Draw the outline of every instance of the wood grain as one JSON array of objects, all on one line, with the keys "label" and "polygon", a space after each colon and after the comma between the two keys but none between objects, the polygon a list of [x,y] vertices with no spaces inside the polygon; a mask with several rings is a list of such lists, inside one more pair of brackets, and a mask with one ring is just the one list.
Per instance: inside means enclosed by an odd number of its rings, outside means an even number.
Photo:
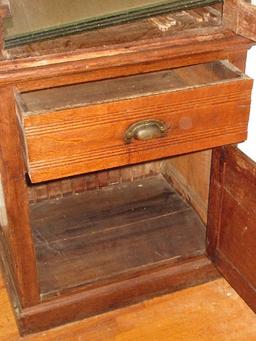
[{"label": "wood grain", "polygon": [[[168,170],[168,176],[177,190],[187,197],[200,216],[203,221],[206,222],[207,212],[207,206],[209,188],[210,156],[210,152],[205,152],[207,151],[184,155],[180,157],[173,157],[170,162],[166,161],[168,165],[165,175],[166,175]],[[220,59],[228,57],[232,64],[237,66],[243,73],[245,69],[246,51],[240,51],[235,50],[235,54],[221,55]],[[121,168],[121,181],[131,181],[135,177],[136,167],[143,167],[140,165],[135,165],[133,166]],[[77,191],[86,190],[84,183],[83,177],[79,178],[76,177],[71,179],[73,185],[68,187],[71,192],[75,193]],[[156,175],[159,171],[155,166],[157,162],[149,162],[145,164],[144,169],[140,174],[146,175],[151,173]],[[108,175],[113,171],[100,172],[97,175],[99,179],[98,183],[99,187],[109,185]],[[37,185],[30,188],[32,202],[33,201],[41,200],[39,195],[37,198]],[[197,15],[197,11],[193,11],[193,15]],[[200,182],[198,176],[199,172],[200,174]],[[63,195],[65,195],[65,190],[63,190]],[[71,182],[67,179],[67,183]],[[81,187],[79,184],[80,180]]]},{"label": "wood grain", "polygon": [[256,18],[256,6],[249,1],[243,0],[225,0],[224,5],[223,20],[225,26],[231,29],[236,33],[246,37],[255,41],[256,41],[256,26],[255,22]]},{"label": "wood grain", "polygon": [[[17,131],[17,124],[14,112],[13,88],[23,91],[30,91],[86,82],[127,76],[223,59],[237,58],[238,54],[244,56],[245,52],[252,44],[251,40],[238,36],[217,22],[213,24],[215,15],[209,16],[210,9],[192,14],[193,20],[190,26],[188,14],[184,14],[183,19],[177,22],[175,30],[166,34],[158,28],[164,23],[151,21],[148,25],[152,30],[144,31],[144,25],[134,26],[133,30],[119,28],[114,36],[113,31],[108,33],[104,44],[104,36],[98,37],[98,42],[77,40],[73,46],[71,41],[63,41],[51,51],[56,41],[47,44],[41,47],[29,46],[23,51],[4,51],[4,59],[0,64],[0,83],[5,89],[1,88],[1,127],[1,158],[4,162],[0,165],[3,176],[4,191],[9,223],[5,246],[12,245],[6,248],[6,263],[12,264],[19,276],[12,276],[17,287],[22,305],[28,307],[18,312],[23,333],[46,328],[96,313],[109,310],[147,298],[154,292],[163,293],[167,290],[175,290],[207,280],[217,275],[210,261],[203,256],[199,256],[176,267],[167,267],[155,272],[147,273],[137,279],[132,278],[87,291],[77,291],[40,304],[36,268],[27,211],[28,205],[28,197],[24,179],[24,168],[21,149],[21,141]],[[37,187],[41,199],[62,197],[63,191],[59,182]],[[209,133],[207,143],[186,141],[176,152],[180,153],[209,147],[209,140],[213,137]],[[93,188],[97,182],[94,173],[82,178],[76,183],[76,191],[80,192],[87,188]],[[230,135],[218,136],[218,144],[232,143]],[[247,133],[244,125],[244,130],[237,132],[233,137],[235,141],[242,140]],[[73,183],[66,179],[63,185],[67,194],[70,193]],[[204,17],[212,17],[204,27],[200,27],[199,21]],[[111,174],[112,182],[118,181],[120,174],[118,171]],[[161,155],[150,156],[150,149],[144,159],[150,160]],[[170,155],[169,145],[162,155]],[[243,92],[236,88],[240,101]],[[185,30],[179,31],[179,22]],[[103,175],[101,183],[105,183],[106,179]],[[195,18],[200,18],[195,26]],[[248,88],[247,101],[249,98],[249,84]],[[142,169],[138,168],[138,177]],[[236,101],[232,101],[233,105],[237,106]],[[226,135],[231,130],[225,130]],[[138,155],[137,161],[141,160]]]},{"label": "wood grain", "polygon": [[[12,18],[5,24],[5,44],[6,48],[14,47],[27,44],[34,42],[52,39],[59,37],[68,37],[72,39],[71,35],[86,32],[96,31],[100,28],[109,27],[127,23],[162,14],[166,17],[167,23],[169,18],[166,14],[179,11],[184,15],[186,9],[209,5],[220,1],[216,0],[196,0],[190,1],[186,0],[152,1],[138,0],[118,2],[109,0],[104,3],[96,0],[93,5],[88,1],[85,3],[79,0],[68,1],[62,0],[62,4],[61,9],[57,4],[44,0],[42,1],[38,0],[36,7],[31,1],[21,0],[17,3],[12,3]],[[203,22],[207,22],[216,19],[220,19],[219,11],[212,9],[208,14]],[[193,21],[188,16],[187,21],[192,26]],[[198,18],[202,19],[205,17],[198,14]]]},{"label": "wood grain", "polygon": [[214,153],[213,168],[210,193],[211,203],[209,207],[208,244],[208,251],[211,257],[217,266],[224,275],[252,309],[256,310],[256,296],[255,291],[256,283],[254,253],[256,237],[255,220],[255,207],[256,203],[255,190],[256,167],[254,162],[233,146],[234,147],[224,147]]},{"label": "wood grain", "polygon": [[147,301],[142,303],[90,318],[74,323],[30,336],[19,337],[5,288],[0,276],[0,299],[1,311],[5,311],[0,316],[0,339],[11,341],[45,341],[55,341],[60,339],[64,341],[82,340],[99,341],[103,340],[110,341],[118,340],[123,341],[143,340],[152,341],[161,340],[166,341],[173,340],[188,341],[186,340],[196,341],[200,340],[205,341],[245,341],[254,339],[256,332],[256,319],[254,314],[225,280],[221,279]]},{"label": "wood grain", "polygon": [[98,286],[100,282],[108,280],[112,281],[116,277],[138,276],[139,271],[150,271],[150,268],[180,262],[184,259],[204,254],[205,229],[203,225],[193,212],[172,189],[170,185],[160,175],[135,181],[131,184],[113,185],[107,188],[88,192],[75,197],[70,196],[60,200],[52,200],[31,206],[31,219],[37,256],[37,265],[39,273],[42,294],[46,296],[54,292],[58,295],[63,291],[87,284],[94,284]]},{"label": "wood grain", "polygon": [[[61,96],[61,89],[56,90],[58,95],[53,94],[51,98],[57,97],[56,103],[46,95],[40,91],[22,95],[20,99],[22,128],[26,146],[28,172],[33,183],[37,182],[125,165],[213,147],[225,143],[239,142],[246,137],[252,81],[237,72],[231,70],[228,65],[216,62],[197,66],[178,69],[165,73],[149,75],[149,79],[154,78],[156,85],[163,76],[170,78],[166,83],[174,87],[174,91],[153,94],[149,96],[151,89],[148,85],[147,76],[137,76],[131,81],[129,77],[124,86],[122,78],[120,90],[125,95],[126,83],[131,98],[123,100],[121,95],[117,93],[120,99],[110,99],[111,92],[103,90],[100,103],[90,104],[86,97],[83,104],[78,93],[76,102],[80,107],[68,109],[59,108],[58,100]],[[124,143],[124,136],[126,131],[131,124],[146,119],[157,119],[165,122],[168,129],[166,136],[158,139],[143,141],[134,141],[130,144]],[[140,91],[144,90],[144,94],[137,98],[132,98],[134,89]],[[107,87],[108,82],[104,80],[103,89],[110,88],[113,81]],[[103,97],[110,102],[101,104]]]},{"label": "wood grain", "polygon": [[[74,35],[67,34],[67,30],[65,30],[65,35],[55,39],[50,39],[33,43],[28,43],[21,46],[6,49],[8,56],[12,58],[23,57],[29,57],[33,56],[72,51],[80,49],[88,49],[92,47],[102,47],[104,45],[112,45],[121,41],[127,43],[145,39],[152,37],[159,38],[166,37],[187,30],[202,28],[215,27],[221,25],[221,17],[222,7],[220,3],[219,5],[209,6],[205,8],[197,8],[193,10],[173,11],[171,14],[169,10],[163,14],[143,19],[141,18],[135,22],[124,23],[103,29],[98,26],[94,29],[89,31],[81,32],[76,31]],[[15,41],[9,41],[9,43],[7,38],[7,46],[10,42],[15,44]],[[28,12],[30,9],[25,8]],[[21,23],[24,25],[24,21]]]},{"label": "wood grain", "polygon": [[210,170],[211,160],[211,150],[198,152],[167,159],[163,163],[163,170],[162,172],[166,178],[170,181],[176,190],[181,193],[197,212],[204,223],[207,223],[208,200],[209,192]]},{"label": "wood grain", "polygon": [[61,198],[70,195],[75,195],[78,193],[82,193],[91,189],[97,189],[106,187],[114,183],[123,183],[132,182],[137,179],[142,179],[154,175],[160,174],[162,160],[157,161],[142,163],[135,165],[120,167],[117,169],[112,169],[105,171],[101,171],[93,173],[80,175],[59,180],[55,180],[37,184],[32,184],[28,179],[27,183],[29,195],[29,202],[33,203],[54,198]]},{"label": "wood grain", "polygon": [[3,55],[4,41],[4,20],[5,18],[10,16],[10,7],[9,0],[0,0],[0,60],[3,59],[2,53]]},{"label": "wood grain", "polygon": [[[44,302],[21,310],[18,316],[18,322],[22,333],[33,332],[99,313],[135,303],[151,297],[208,281],[219,276],[212,264],[204,255],[205,230],[199,219],[193,212],[175,193],[161,176],[121,185],[113,185],[112,190],[109,188],[87,192],[74,198],[70,197],[45,201],[32,205],[32,220],[34,240],[37,252],[37,266],[41,280],[41,292]],[[95,208],[95,196],[102,199]]]},{"label": "wood grain", "polygon": [[22,310],[19,321],[21,332],[25,334],[47,329],[59,325],[122,307],[143,301],[157,295],[162,295],[168,292],[172,292],[186,287],[200,284],[219,277],[219,275],[212,263],[204,256],[199,256],[193,258],[178,265],[164,267],[153,272],[142,274],[137,278],[132,278],[128,279],[90,290],[72,293],[67,296],[63,295],[51,301],[29,308]]},{"label": "wood grain", "polygon": [[167,70],[138,75],[131,76],[85,83],[73,85],[22,93],[17,93],[16,99],[24,119],[33,116],[49,112],[59,111],[70,108],[74,108],[137,98],[165,93],[172,91],[190,87],[202,86],[235,79],[245,78],[240,72],[227,63],[223,62],[208,63],[179,68],[172,70]]},{"label": "wood grain", "polygon": [[27,190],[25,184],[23,160],[18,128],[15,111],[15,106],[12,88],[0,88],[0,132],[1,136],[0,145],[0,170],[3,187],[3,193],[5,200],[5,204],[7,215],[6,225],[1,228],[3,234],[6,257],[7,261],[5,265],[9,268],[9,271],[12,276],[12,280],[16,287],[18,293],[21,306],[25,307],[39,302],[39,289],[38,284],[34,250],[29,222]]},{"label": "wood grain", "polygon": [[[198,152],[170,158],[172,159],[164,161],[162,172],[171,182],[175,189],[185,197],[189,201],[201,218],[205,224],[207,221],[210,176],[211,168],[211,150],[208,151]],[[246,52],[236,52],[233,56],[229,56],[229,61],[243,72],[245,72]]]},{"label": "wood grain", "polygon": [[0,18],[5,18],[10,16],[11,14],[10,4],[9,0],[0,0]]},{"label": "wood grain", "polygon": [[72,84],[79,83],[84,81],[116,77],[124,75],[158,70],[194,64],[226,58],[232,55],[236,52],[248,49],[253,44],[250,40],[236,35],[229,30],[219,27],[196,31],[190,30],[161,39],[148,38],[142,41],[136,40],[128,44],[122,43],[122,40],[113,45],[104,45],[100,48],[84,49],[73,52],[60,53],[28,58],[21,58],[14,60],[7,59],[0,64],[0,83],[4,82],[6,84],[17,82],[20,88],[28,90],[44,88],[67,84]]}]

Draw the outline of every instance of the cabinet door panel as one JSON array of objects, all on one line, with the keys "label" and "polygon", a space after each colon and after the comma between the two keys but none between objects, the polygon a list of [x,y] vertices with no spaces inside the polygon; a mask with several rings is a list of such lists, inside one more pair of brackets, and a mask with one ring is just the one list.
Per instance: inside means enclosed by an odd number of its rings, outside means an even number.
[{"label": "cabinet door panel", "polygon": [[255,255],[256,251],[256,164],[234,146],[230,146],[219,148],[214,150],[213,155],[208,221],[207,244],[207,250],[210,257],[224,276],[244,299],[250,307],[256,311],[256,259]]}]

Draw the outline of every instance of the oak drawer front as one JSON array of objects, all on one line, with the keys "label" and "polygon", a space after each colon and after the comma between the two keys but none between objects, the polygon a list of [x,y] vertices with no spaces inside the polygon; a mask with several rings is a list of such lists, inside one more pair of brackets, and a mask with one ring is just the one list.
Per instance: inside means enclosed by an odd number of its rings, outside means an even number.
[{"label": "oak drawer front", "polygon": [[[246,138],[252,81],[235,69],[227,62],[215,62],[149,74],[91,83],[54,89],[43,90],[17,95],[18,113],[24,139],[24,146],[28,171],[32,182],[37,182],[135,163],[242,141]],[[127,140],[127,134],[133,125],[144,121],[152,123],[141,127],[146,129],[146,140],[140,140],[141,135],[136,133]],[[158,121],[163,125],[163,132],[157,125]]]}]

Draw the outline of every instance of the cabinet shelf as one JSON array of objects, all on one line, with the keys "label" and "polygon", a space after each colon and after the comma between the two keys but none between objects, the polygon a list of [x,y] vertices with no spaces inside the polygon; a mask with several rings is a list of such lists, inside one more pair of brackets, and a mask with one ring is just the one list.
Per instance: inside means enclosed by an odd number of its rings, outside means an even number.
[{"label": "cabinet shelf", "polygon": [[140,272],[177,263],[205,253],[205,227],[191,207],[177,194],[161,174],[143,179],[139,179],[131,183],[116,184],[105,188],[85,192],[78,195],[72,195],[59,199],[48,200],[31,205],[31,218],[37,257],[41,289],[41,293],[45,296],[59,293],[72,288],[86,285],[90,287],[122,278],[129,278],[137,276]]}]

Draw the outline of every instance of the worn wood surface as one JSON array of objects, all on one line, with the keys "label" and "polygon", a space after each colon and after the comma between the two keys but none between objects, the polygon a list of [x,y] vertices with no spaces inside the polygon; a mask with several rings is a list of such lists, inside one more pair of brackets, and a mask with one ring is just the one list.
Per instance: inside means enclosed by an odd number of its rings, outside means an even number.
[{"label": "worn wood surface", "polygon": [[[180,68],[132,76],[92,82],[35,91],[22,93],[17,93],[16,98],[21,111],[22,119],[28,121],[27,127],[32,125],[27,118],[45,113],[59,111],[70,108],[77,108],[81,107],[136,98],[164,93],[189,87],[203,86],[209,84],[236,79],[243,78],[242,74],[232,69],[232,66],[219,62],[213,62]],[[148,100],[153,101],[150,97]]]},{"label": "worn wood surface", "polygon": [[159,266],[180,262],[185,259],[204,254],[205,236],[205,230],[203,225],[190,207],[173,191],[171,186],[159,175],[154,177],[136,181],[131,184],[114,185],[105,189],[93,191],[59,200],[47,201],[31,206],[31,215],[34,239],[36,250],[41,289],[41,293],[47,295],[55,292],[59,295],[62,291],[87,284],[94,284],[99,287],[99,281],[111,281],[119,275],[119,279],[128,277],[137,276],[139,272],[149,271]]},{"label": "worn wood surface", "polygon": [[236,148],[232,147],[224,147],[214,152],[213,157],[212,173],[210,195],[209,220],[207,236],[208,250],[209,254],[225,277],[229,280],[231,284],[252,308],[256,311],[256,296],[255,292],[256,284],[254,251],[256,246],[256,234],[255,221],[256,189],[255,185],[256,173],[256,164]]},{"label": "worn wood surface", "polygon": [[[102,48],[103,45],[113,45],[121,42],[125,43],[134,42],[138,40],[167,37],[175,34],[193,29],[199,29],[219,26],[221,22],[222,5],[215,5],[201,8],[197,8],[190,10],[177,11],[172,13],[166,13],[162,15],[151,16],[150,18],[142,19],[135,22],[131,22],[127,24],[117,25],[103,29],[98,26],[94,29],[87,32],[86,31],[79,34],[81,27],[77,27],[78,29],[75,35],[70,35],[69,30],[65,29],[60,38],[46,40],[32,43],[28,43],[22,46],[10,48],[6,48],[6,55],[10,58],[15,58],[25,56],[32,56],[45,55],[60,52],[66,52],[79,49],[86,49],[94,47]],[[16,42],[7,40],[7,46]],[[32,10],[38,9],[38,7],[32,7]],[[14,28],[9,23],[10,29]],[[106,6],[109,2],[100,6]],[[25,10],[31,11],[31,7]],[[24,26],[24,20],[20,22]],[[33,23],[39,24],[38,20]],[[31,21],[37,20],[33,17]],[[30,41],[25,36],[25,40]],[[50,5],[56,8],[55,5]],[[60,11],[57,12],[60,16]],[[93,6],[90,7],[95,10]],[[22,5],[19,3],[19,7]],[[121,6],[124,6],[122,2]],[[28,28],[25,24],[27,30]]]},{"label": "worn wood surface", "polygon": [[247,0],[225,0],[224,3],[223,21],[225,26],[231,29],[236,33],[246,37],[255,41],[256,41],[256,5],[251,2],[253,1]]},{"label": "worn wood surface", "polygon": [[103,45],[101,49],[95,48],[73,52],[62,53],[45,56],[2,61],[0,65],[0,84],[15,83],[19,89],[26,90],[45,88],[67,84],[73,84],[82,82],[115,77],[189,65],[201,63],[216,60],[233,58],[237,53],[247,50],[252,45],[252,41],[236,35],[229,30],[225,30],[221,27],[197,32],[193,30],[188,30],[188,32],[174,35],[169,38],[157,39],[146,39],[138,43],[139,40],[128,44],[121,43],[108,46]]},{"label": "worn wood surface", "polygon": [[5,18],[10,16],[10,11],[9,0],[0,0],[0,61],[2,58],[2,54],[4,46],[4,20]]},{"label": "worn wood surface", "polygon": [[[102,2],[96,0],[93,4],[89,1],[73,0],[72,3],[70,1],[62,0],[61,7],[55,2],[44,0],[37,0],[36,4],[29,0],[21,0],[19,1],[12,1],[11,5],[12,9],[12,17],[5,21],[5,47],[8,48],[48,39],[53,39],[57,37],[64,37],[72,40],[71,35],[83,32],[98,30],[100,28],[109,27],[159,15],[163,14],[166,22],[162,24],[168,26],[168,22],[174,22],[168,16],[173,12],[178,11],[186,13],[185,10],[210,5],[221,1],[215,0],[171,0],[167,1],[139,0],[127,0],[121,1],[110,0]],[[212,8],[212,16],[205,17],[205,22],[217,18],[220,13]],[[190,18],[190,23],[193,22]]]},{"label": "worn wood surface", "polygon": [[[94,83],[76,86],[75,89],[67,87],[28,93],[20,96],[22,131],[24,128],[25,150],[27,154],[27,167],[32,182],[38,182],[57,178],[145,161],[217,146],[226,143],[238,142],[246,138],[252,81],[245,77],[226,63],[215,62],[180,68],[166,72],[125,78]],[[157,119],[165,122],[167,129],[165,136],[157,139],[142,141],[132,140],[131,144],[126,144],[124,140],[125,133],[130,125],[136,122],[150,119]],[[67,94],[70,89],[71,95],[71,108],[65,108],[69,103]],[[94,99],[94,91],[101,88],[99,99]],[[154,87],[159,88],[163,78],[167,79],[156,93]],[[62,97],[67,98],[67,103],[61,103]],[[129,97],[124,99],[127,87]],[[72,91],[76,91],[76,96],[72,96]],[[151,86],[152,78],[155,85]],[[139,93],[140,97],[136,98]]]},{"label": "worn wood surface", "polygon": [[[206,222],[207,212],[207,205],[209,190],[210,156],[211,152],[204,151],[171,158],[171,160],[150,162],[143,164],[134,165],[129,167],[121,167],[119,175],[113,176],[114,170],[104,171],[98,172],[93,179],[92,188],[100,188],[112,183],[114,178],[114,182],[131,181],[136,178],[159,173],[161,163],[164,165],[165,171],[175,188],[184,195],[189,200],[200,216],[203,221]],[[61,197],[71,193],[82,192],[88,189],[88,179],[89,175],[86,176],[74,177],[70,179],[63,180],[59,182],[49,182],[45,184],[30,186],[29,190],[30,194],[30,201],[34,202],[47,199],[56,196]],[[246,51],[240,52],[236,51],[235,55],[229,56],[229,60],[241,70],[243,73],[245,69]]]},{"label": "worn wood surface", "polygon": [[[191,204],[204,222],[205,224],[207,221],[209,190],[209,186],[211,162],[211,151],[197,152],[171,158],[163,162],[163,174],[165,174],[171,182],[176,190],[182,194]],[[229,61],[243,72],[245,72],[245,65],[247,52],[238,52],[234,55],[229,57]]]},{"label": "worn wood surface", "polygon": [[28,308],[23,310],[19,318],[19,323],[22,334],[25,334],[47,329],[56,326],[87,317],[105,312],[146,300],[153,297],[203,283],[219,277],[219,274],[208,258],[204,256],[198,256],[176,265],[159,268],[152,272],[146,271],[135,278],[129,278],[106,285],[101,285],[100,287],[89,290],[76,290],[68,295],[62,295],[39,305]]},{"label": "worn wood surface", "polygon": [[[202,28],[190,27],[176,34],[173,30],[169,35],[159,29],[163,23],[155,22],[149,25],[158,25],[156,30],[162,31],[156,36],[142,30],[126,31],[121,34],[107,35],[115,38],[104,44],[101,40],[99,45],[89,47],[83,42],[79,47],[80,41],[73,45],[68,42],[64,45],[60,44],[52,53],[45,55],[54,46],[55,42],[42,49],[38,47],[30,47],[20,54],[15,51],[5,51],[6,60],[0,62],[0,83],[5,86],[16,87],[22,91],[34,90],[84,82],[142,73],[221,59],[236,58],[238,54],[243,54],[253,44],[250,40],[237,36],[229,30],[217,25],[208,24]],[[182,267],[162,270],[139,278],[139,284],[129,280],[122,283],[118,283],[110,287],[88,293],[74,293],[68,297],[63,296],[56,300],[22,310],[23,331],[35,330],[79,318],[84,314],[90,314],[91,305],[99,304],[95,309],[99,312],[104,310],[104,305],[111,309],[119,306],[133,294],[137,295],[133,302],[140,299],[144,299],[152,289],[161,291],[165,289],[167,282],[170,291],[200,281],[205,280],[215,273],[209,261],[202,257],[188,262]],[[17,215],[14,221],[15,231],[12,244],[13,253],[18,260],[19,269],[28,265],[29,272],[22,272],[24,276],[17,279],[17,286],[23,286],[25,295],[23,299],[31,304],[37,300],[38,287],[36,279],[31,278],[35,275],[35,265],[31,251],[31,244],[27,247],[29,232],[29,226],[21,223],[26,215],[27,204],[22,208],[23,201],[17,200],[21,191],[23,196],[23,186],[20,181],[20,166],[16,170],[17,184],[10,192],[6,191],[10,202],[14,197],[17,205],[11,218],[20,210],[21,215]],[[10,161],[9,166],[16,157],[16,149],[6,143],[9,147],[4,151]],[[12,129],[8,130],[8,135],[17,138],[16,122],[12,121]],[[56,183],[54,189],[49,192],[50,197],[59,190]],[[170,289],[170,284],[174,278],[177,285]],[[90,188],[94,182],[93,175],[88,182]],[[78,188],[83,187],[84,180],[82,177]],[[13,103],[13,99],[9,92],[8,102]],[[118,171],[112,174],[114,179],[119,176]],[[4,121],[2,132],[7,135]],[[6,111],[6,103],[2,102],[2,107]],[[176,30],[178,30],[180,20],[177,20]],[[139,292],[132,291],[137,285]],[[78,46],[78,50],[74,52],[74,46]],[[67,192],[70,185],[67,181]],[[129,37],[125,41],[128,31]],[[226,143],[225,139],[219,143]],[[102,182],[106,181],[103,175]],[[209,15],[207,10],[205,16]],[[188,18],[187,13],[184,17]]]},{"label": "worn wood surface", "polygon": [[102,171],[71,177],[59,180],[50,181],[33,185],[28,179],[29,202],[33,203],[55,198],[62,198],[68,195],[74,195],[78,193],[82,193],[90,190],[103,188],[113,184],[133,182],[137,179],[141,179],[161,173],[162,163],[165,161],[159,160],[157,161],[142,163],[135,165],[128,166]]},{"label": "worn wood surface", "polygon": [[1,62],[0,82],[9,83],[14,83],[19,89],[26,90],[31,90],[56,86],[66,84],[72,84],[100,79],[110,78],[132,74],[144,73],[151,71],[194,64],[221,59],[234,59],[238,54],[243,53],[252,45],[251,41],[232,34],[230,31],[226,31],[222,28],[217,31],[202,31],[198,37],[192,29],[188,34],[174,35],[171,39],[153,40],[146,40],[138,46],[135,44],[134,48],[121,43],[114,46],[109,46],[100,50],[90,50],[70,54],[70,53],[63,54],[10,61]]},{"label": "worn wood surface", "polygon": [[10,2],[9,0],[0,0],[0,18],[5,18],[11,15]]},{"label": "worn wood surface", "polygon": [[[51,1],[45,0],[38,0],[36,5],[30,0],[21,0],[18,2],[11,0],[12,16],[11,25],[6,24],[7,37],[14,36],[20,36],[29,33],[34,33],[43,32],[48,29],[57,27],[66,31],[65,29],[67,24],[75,23],[79,23],[93,19],[98,23],[99,28],[101,25],[101,19],[110,19],[115,20],[115,15],[120,16],[127,14],[129,20],[129,14],[136,16],[138,11],[150,11],[153,6],[166,5],[167,1],[157,0],[124,0],[121,4],[119,1],[109,0],[103,3],[101,1],[97,0],[93,4],[89,1],[73,0],[71,4],[68,0],[62,0],[61,7]],[[174,3],[176,0],[170,0],[169,3]],[[63,36],[63,33],[59,35]]]},{"label": "worn wood surface", "polygon": [[16,120],[14,97],[12,88],[7,87],[0,89],[0,132],[1,136],[0,143],[0,171],[3,190],[2,195],[5,203],[6,217],[4,224],[1,228],[1,233],[4,239],[4,243],[7,263],[6,265],[9,269],[16,287],[19,296],[20,304],[25,307],[39,302],[39,290],[38,286],[34,250],[29,222],[27,189],[25,185],[23,160],[18,128]]},{"label": "worn wood surface", "polygon": [[104,340],[109,341],[117,340],[124,341],[156,341],[161,340],[165,341],[174,340],[185,341],[189,340],[194,341],[254,341],[256,333],[256,318],[254,314],[231,287],[222,279],[150,300],[136,305],[98,316],[40,333],[25,337],[19,337],[5,288],[0,276],[0,339],[11,341],[38,341],[77,340],[100,341]]},{"label": "worn wood surface", "polygon": [[187,200],[195,209],[205,224],[207,221],[208,200],[209,192],[210,169],[211,161],[211,150],[198,152],[167,159],[162,164],[163,171],[162,172],[173,185]]},{"label": "worn wood surface", "polygon": [[[35,47],[34,57],[28,59],[24,57],[33,55],[33,49],[29,46],[27,53],[19,55],[14,53],[13,60],[2,62],[0,78],[4,83],[19,81],[19,86],[28,89],[42,88],[64,84],[74,84],[82,81],[100,79],[135,73],[139,73],[184,65],[199,63],[205,61],[227,58],[233,56],[240,51],[249,48],[251,41],[233,34],[228,30],[224,30],[222,26],[215,27],[212,23],[217,21],[213,18],[219,10],[215,8],[203,8],[200,15],[194,9],[191,13],[179,15],[174,20],[170,19],[174,24],[170,26],[171,34],[161,31],[156,37],[149,28],[145,33],[142,29],[145,25],[140,26],[140,21],[136,23],[132,29],[125,28],[122,32],[123,26],[115,29],[115,33],[103,34],[96,34],[91,40],[86,38],[85,43],[91,42],[91,46],[83,45],[80,40],[77,46],[67,42],[61,46],[65,49],[55,50],[56,42],[48,42],[47,48],[40,53],[40,45]],[[200,29],[201,21],[209,22],[206,26]],[[189,24],[190,20],[195,21],[194,27]],[[131,35],[130,40],[126,41],[127,34]],[[5,57],[9,59],[11,55],[7,53]],[[108,41],[108,37],[113,40]]]},{"label": "worn wood surface", "polygon": [[[41,287],[44,302],[21,311],[18,319],[21,333],[34,332],[134,303],[151,297],[208,281],[219,276],[212,264],[204,255],[205,233],[203,225],[193,211],[172,190],[167,182],[160,176],[136,181],[132,184],[117,185],[110,189],[93,191],[78,195],[75,199],[69,197],[59,200],[45,201],[32,205],[32,219]],[[98,203],[95,209],[95,196]]]}]

